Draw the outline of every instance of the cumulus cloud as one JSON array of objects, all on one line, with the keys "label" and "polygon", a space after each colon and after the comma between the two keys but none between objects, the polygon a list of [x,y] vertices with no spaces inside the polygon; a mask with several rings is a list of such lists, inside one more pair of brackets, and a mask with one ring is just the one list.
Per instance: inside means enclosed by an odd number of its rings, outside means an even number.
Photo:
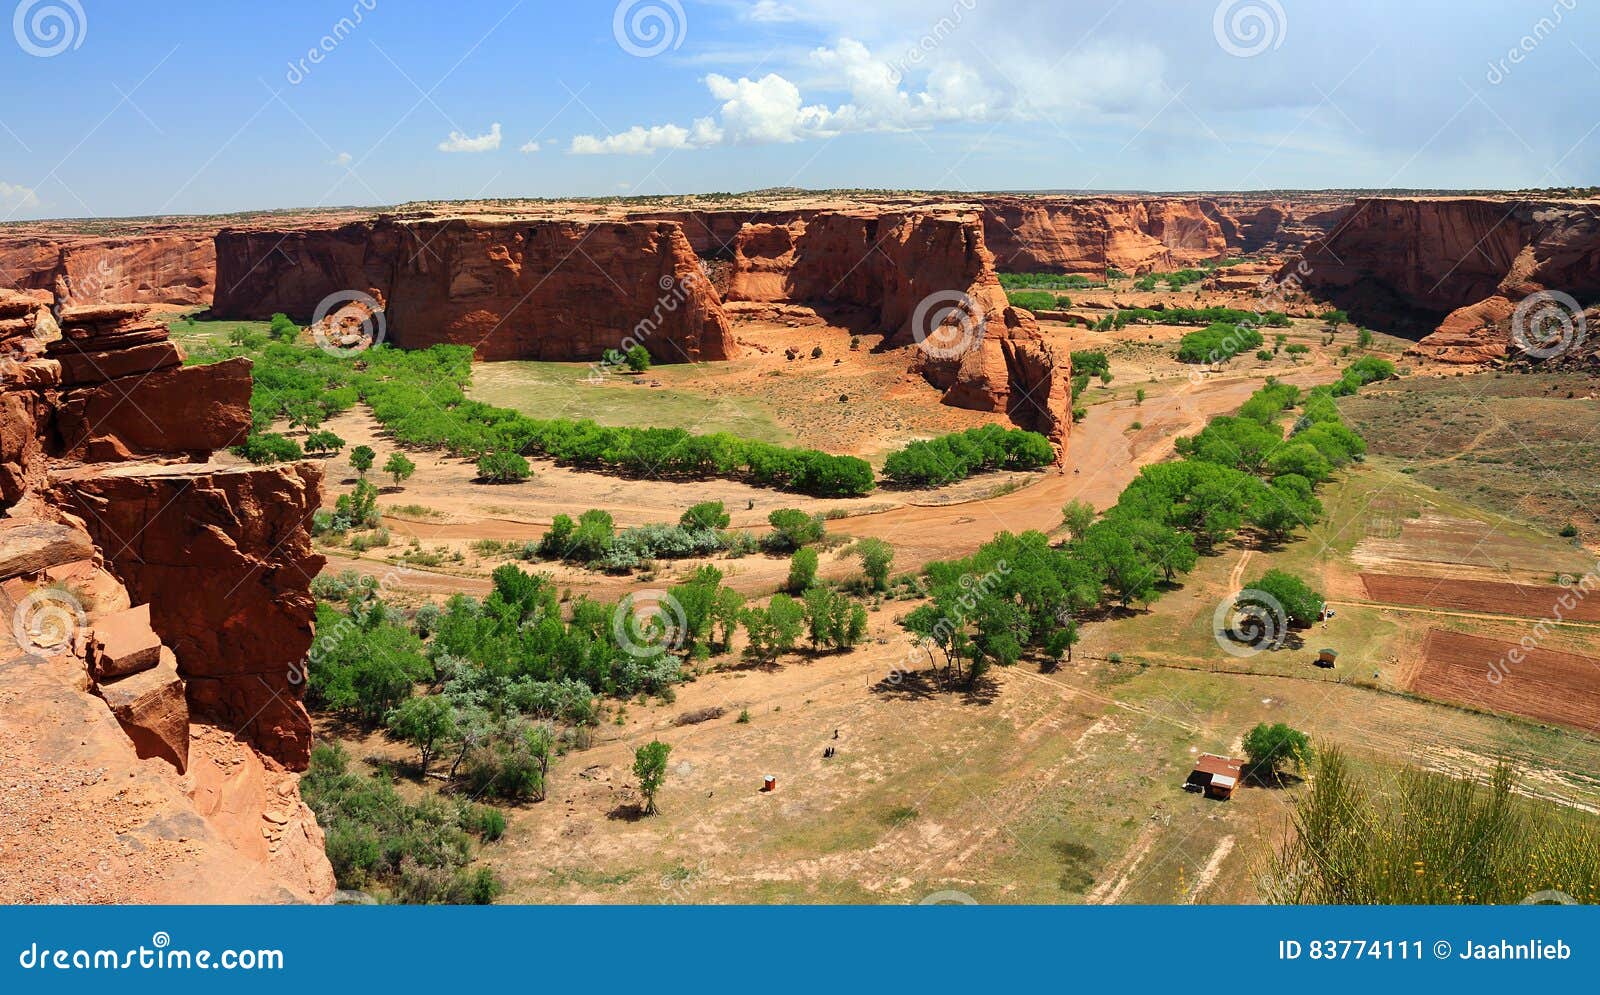
[{"label": "cumulus cloud", "polygon": [[648,154],[658,151],[708,147],[721,143],[722,135],[712,118],[696,119],[691,129],[669,124],[650,127],[635,126],[624,132],[604,137],[581,135],[574,138],[569,151],[578,154]]},{"label": "cumulus cloud", "polygon": [[820,47],[810,54],[807,67],[822,79],[826,87],[849,95],[847,100],[835,106],[806,102],[798,85],[783,75],[771,72],[757,79],[710,74],[702,80],[712,98],[720,102],[716,115],[697,119],[688,127],[672,123],[637,127],[609,136],[579,135],[569,149],[576,154],[645,154],[668,149],[691,149],[722,145],[782,144],[853,132],[910,130],[948,121],[985,121],[1001,111],[1002,97],[973,70],[954,59],[943,59],[927,73],[923,90],[912,91],[903,87],[904,71],[855,40],[843,39],[834,47]]},{"label": "cumulus cloud", "polygon": [[500,148],[502,141],[501,123],[495,122],[487,133],[473,137],[458,131],[452,131],[447,139],[438,145],[438,151],[452,153],[460,152],[475,153],[496,150]]},{"label": "cumulus cloud", "polygon": [[530,154],[539,152],[541,149],[541,143],[536,140],[530,140],[518,148],[521,153]]},{"label": "cumulus cloud", "polygon": [[31,188],[0,181],[0,206],[12,209],[20,209],[40,206],[35,191]]},{"label": "cumulus cloud", "polygon": [[349,152],[340,152],[328,164],[343,167],[349,167],[354,162],[354,157]]}]

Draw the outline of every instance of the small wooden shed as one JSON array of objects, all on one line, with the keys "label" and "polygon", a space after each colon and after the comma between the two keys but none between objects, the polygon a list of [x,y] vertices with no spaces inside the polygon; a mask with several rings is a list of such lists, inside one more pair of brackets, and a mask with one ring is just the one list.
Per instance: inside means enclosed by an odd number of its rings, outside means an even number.
[{"label": "small wooden shed", "polygon": [[1185,787],[1191,790],[1203,792],[1207,797],[1227,801],[1243,777],[1244,760],[1205,753],[1199,756],[1192,771],[1186,781]]},{"label": "small wooden shed", "polygon": [[1323,648],[1318,651],[1317,665],[1324,667],[1334,667],[1339,653],[1335,650],[1330,648]]}]

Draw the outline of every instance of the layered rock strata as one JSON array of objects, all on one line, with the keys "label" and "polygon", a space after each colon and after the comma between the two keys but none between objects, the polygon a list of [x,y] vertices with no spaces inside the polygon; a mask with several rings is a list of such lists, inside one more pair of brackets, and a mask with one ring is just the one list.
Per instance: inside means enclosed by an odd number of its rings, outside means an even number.
[{"label": "layered rock strata", "polygon": [[9,779],[1,824],[26,830],[0,848],[0,901],[302,901],[323,899],[334,887],[316,820],[298,797],[296,774],[309,760],[310,725],[301,703],[300,663],[313,638],[309,581],[319,567],[305,527],[316,502],[320,471],[312,465],[240,469],[195,462],[242,438],[249,426],[249,363],[182,367],[182,353],[139,305],[47,309],[26,295],[0,291],[0,593],[9,626],[0,655],[0,765]]}]

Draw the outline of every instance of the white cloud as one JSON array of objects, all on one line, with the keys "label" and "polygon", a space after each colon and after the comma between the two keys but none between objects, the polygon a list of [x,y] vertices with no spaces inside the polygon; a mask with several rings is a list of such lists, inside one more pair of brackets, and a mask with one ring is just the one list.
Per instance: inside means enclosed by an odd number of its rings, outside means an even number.
[{"label": "white cloud", "polygon": [[519,147],[519,152],[527,154],[538,153],[541,149],[541,143],[536,140],[530,140]]},{"label": "white cloud", "polygon": [[797,21],[801,19],[800,13],[790,5],[773,0],[759,0],[743,14],[747,20],[759,23],[783,23]]},{"label": "white cloud", "polygon": [[497,150],[501,146],[502,134],[500,123],[494,122],[489,132],[472,138],[460,131],[452,131],[447,139],[437,145],[440,152],[466,152],[473,153]]},{"label": "white cloud", "polygon": [[340,152],[328,164],[343,167],[349,167],[354,162],[354,157],[349,152]]},{"label": "white cloud", "polygon": [[942,58],[926,75],[925,89],[914,92],[902,89],[902,70],[855,40],[843,39],[834,48],[818,48],[809,55],[809,67],[820,74],[825,88],[848,94],[848,100],[836,106],[805,102],[799,87],[787,77],[772,72],[754,80],[709,73],[703,81],[712,97],[721,102],[715,117],[698,118],[689,128],[674,124],[640,126],[609,136],[580,135],[573,140],[570,151],[580,154],[645,154],[666,149],[688,149],[724,145],[781,144],[854,132],[912,130],[940,122],[989,121],[1001,112],[1002,97],[975,72],[953,58]]},{"label": "white cloud", "polygon": [[0,206],[12,209],[20,209],[40,206],[40,202],[33,189],[19,185],[15,185],[0,181]]},{"label": "white cloud", "polygon": [[602,138],[590,135],[575,136],[569,151],[578,154],[644,154],[663,149],[678,149],[686,147],[688,130],[674,125],[662,125],[647,129],[637,125],[627,131]]}]

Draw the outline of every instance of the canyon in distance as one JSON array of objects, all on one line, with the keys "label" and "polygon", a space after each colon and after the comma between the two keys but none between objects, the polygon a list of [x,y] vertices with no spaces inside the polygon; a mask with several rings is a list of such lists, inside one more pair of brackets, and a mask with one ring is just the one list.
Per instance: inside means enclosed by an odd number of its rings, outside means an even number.
[{"label": "canyon in distance", "polygon": [[[1183,789],[1197,755],[1239,755],[1253,726],[1288,721],[1372,776],[1394,764],[1470,781],[1508,757],[1522,771],[1517,802],[1557,821],[1600,814],[1599,615],[1552,607],[1591,582],[1599,553],[1600,203],[1586,190],[1070,194],[775,190],[696,196],[477,201],[0,225],[0,588],[13,632],[0,656],[0,901],[9,903],[522,902],[913,902],[954,889],[984,902],[1265,902],[1262,862],[1286,846],[1301,779],[1259,777],[1220,804]],[[1277,571],[1315,589],[1316,617],[1285,612],[1278,640],[1243,654],[1217,622],[1244,587]],[[923,631],[917,619],[989,595],[991,578],[1016,616],[1004,640],[967,604],[950,631]],[[1179,466],[1195,473],[1166,496],[1193,515],[1168,519],[1134,500]],[[1543,624],[1538,651],[1503,681],[1477,678]],[[635,766],[656,742],[672,746],[655,786]],[[1244,487],[1285,503],[1276,517],[1223,493]],[[1133,585],[1118,570],[1145,554],[1152,577]],[[1088,582],[1057,560],[1095,561]]]}]

